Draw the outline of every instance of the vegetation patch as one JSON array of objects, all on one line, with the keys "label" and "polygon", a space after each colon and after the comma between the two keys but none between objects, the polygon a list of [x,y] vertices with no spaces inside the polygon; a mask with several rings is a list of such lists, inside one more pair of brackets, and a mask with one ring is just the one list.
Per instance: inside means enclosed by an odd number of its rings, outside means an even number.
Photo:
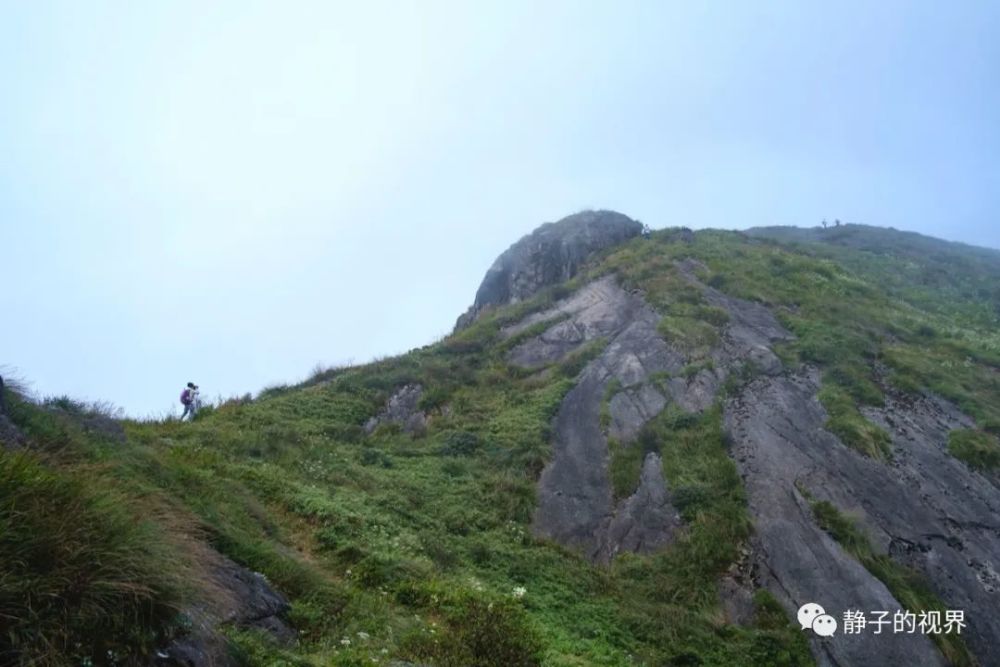
[{"label": "vegetation patch", "polygon": [[824,427],[839,438],[845,444],[867,456],[878,459],[887,460],[892,457],[892,439],[885,430],[865,418],[859,411],[850,395],[838,386],[825,384],[819,393],[819,398],[829,415]]},{"label": "vegetation patch", "polygon": [[431,662],[442,667],[464,667],[470,665],[486,667],[508,667],[513,665],[532,667],[542,664],[544,645],[518,600],[507,597],[488,598],[464,593],[442,601],[435,607],[442,617],[442,623],[433,625],[430,632],[417,630],[403,638],[403,654],[412,659]]},{"label": "vegetation patch", "polygon": [[986,432],[977,430],[958,429],[950,432],[948,440],[948,450],[952,455],[978,470],[988,471],[1000,468],[1000,444],[996,436]]},{"label": "vegetation patch", "polygon": [[143,516],[140,500],[109,488],[107,482],[84,471],[52,470],[31,454],[12,454],[0,449],[0,559],[3,569],[0,587],[0,637],[21,664],[104,664],[110,656],[121,663],[140,656],[182,629],[183,621],[178,611],[191,582],[199,579],[183,532],[169,533],[164,525],[165,515],[154,506],[150,515]]},{"label": "vegetation patch", "polygon": [[622,443],[614,439],[609,439],[609,451],[610,455],[609,470],[614,498],[618,500],[629,496],[635,492],[639,484],[643,464],[648,453],[660,453],[661,447],[660,439],[663,435],[654,428],[644,427],[640,432],[634,442]]},{"label": "vegetation patch", "polygon": [[657,327],[658,333],[669,343],[685,353],[687,357],[697,359],[706,357],[719,340],[719,336],[715,326],[707,322],[692,318],[670,315],[662,317]]}]

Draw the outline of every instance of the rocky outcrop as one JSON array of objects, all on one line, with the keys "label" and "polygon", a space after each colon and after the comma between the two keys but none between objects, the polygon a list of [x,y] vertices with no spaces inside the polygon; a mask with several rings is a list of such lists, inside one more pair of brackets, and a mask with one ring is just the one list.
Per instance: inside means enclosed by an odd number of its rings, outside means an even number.
[{"label": "rocky outcrop", "polygon": [[232,624],[242,628],[262,630],[281,644],[295,641],[296,634],[282,618],[289,608],[287,599],[274,589],[261,574],[252,572],[219,554],[211,568],[208,585],[209,601],[183,611],[192,621],[191,631],[156,652],[151,663],[157,667],[226,667],[239,664],[230,653],[228,642],[217,630],[220,625]]},{"label": "rocky outcrop", "polygon": [[484,278],[477,292],[473,305],[457,321],[456,330],[469,325],[488,307],[519,302],[531,296],[544,287],[561,283],[573,277],[585,261],[595,252],[618,244],[642,233],[642,224],[619,213],[604,210],[582,212],[564,218],[557,222],[544,224],[518,241],[498,257]]},{"label": "rocky outcrop", "polygon": [[[890,590],[816,523],[811,502],[825,500],[858,521],[876,549],[919,571],[949,608],[963,610],[969,622],[962,635],[982,664],[1000,664],[1000,522],[1000,492],[995,479],[982,476],[948,454],[946,447],[949,430],[972,427],[972,421],[939,397],[908,398],[888,391],[884,408],[864,408],[864,415],[891,433],[895,456],[889,464],[864,457],[824,429],[827,415],[818,400],[819,372],[811,367],[792,372],[783,368],[771,345],[792,338],[767,307],[723,294],[698,280],[699,264],[684,261],[677,267],[711,304],[726,311],[728,319],[705,367],[685,377],[678,374],[688,361],[655,333],[658,317],[638,295],[625,292],[609,277],[590,283],[544,312],[534,314],[502,332],[510,337],[542,322],[554,322],[547,330],[510,350],[510,362],[533,368],[562,359],[598,337],[609,341],[603,352],[583,369],[574,388],[565,397],[553,424],[552,458],[540,477],[534,532],[580,550],[595,561],[606,562],[622,550],[649,551],[668,545],[679,523],[655,453],[644,460],[640,485],[631,497],[615,503],[609,486],[607,436],[629,443],[646,422],[672,402],[687,411],[702,411],[715,401],[726,378],[737,372],[750,380],[724,403],[724,418],[734,460],[745,484],[755,534],[720,587],[725,613],[732,622],[747,622],[753,614],[752,590],[764,586],[782,602],[793,618],[800,605],[816,601],[839,620],[846,610],[905,610]],[[831,638],[809,637],[820,665],[904,664],[941,666],[946,661],[929,637],[918,633],[839,633]],[[607,435],[601,430],[600,408],[613,379],[620,385],[608,402]]]},{"label": "rocky outcrop", "polygon": [[[983,664],[999,664],[997,611],[999,607],[992,565],[1000,551],[1000,531],[994,519],[1000,500],[995,486],[946,453],[947,434],[951,429],[971,427],[971,421],[940,398],[905,399],[889,392],[885,408],[864,410],[867,417],[890,431],[895,446],[891,465],[865,457],[823,429],[827,416],[818,400],[819,374],[814,368],[788,374],[770,348],[773,343],[791,337],[764,306],[733,298],[701,283],[695,273],[704,267],[688,260],[678,266],[691,283],[700,287],[707,302],[728,312],[730,320],[712,356],[721,378],[748,363],[758,376],[724,404],[725,427],[733,442],[731,453],[744,480],[755,532],[749,556],[741,572],[723,579],[724,606],[735,616],[745,615],[746,587],[765,586],[779,598],[793,616],[800,605],[816,601],[837,619],[849,609],[897,611],[903,608],[886,586],[815,523],[811,500],[825,500],[860,521],[876,548],[922,573],[945,604],[981,621],[966,629],[965,638]],[[832,638],[810,637],[820,665],[890,664],[939,665],[945,661],[927,636],[889,633],[840,634]]]},{"label": "rocky outcrop", "polygon": [[[758,377],[725,404],[725,423],[734,443],[731,451],[745,483],[750,513],[755,527],[753,546],[756,582],[774,592],[792,614],[806,602],[817,602],[838,619],[846,610],[906,610],[885,585],[819,527],[813,517],[811,500],[827,501],[859,522],[876,549],[923,573],[929,585],[950,608],[963,610],[970,623],[962,635],[983,664],[999,664],[1000,606],[995,568],[1000,548],[1000,526],[996,519],[1000,498],[997,487],[946,452],[947,435],[950,429],[971,427],[971,421],[940,397],[906,398],[889,393],[885,407],[866,409],[865,415],[891,432],[894,448],[892,463],[885,463],[863,456],[823,429],[827,416],[817,397],[820,383],[818,370],[808,369],[796,373]],[[812,638],[814,651],[821,665],[889,664],[944,665],[942,656],[927,636],[897,633],[840,635],[829,639]],[[757,344],[748,338],[745,347]]]},{"label": "rocky outcrop", "polygon": [[[800,489],[853,513],[859,505],[849,490],[860,490],[879,502],[898,503],[898,510],[909,504],[905,498],[885,498],[886,467],[853,451],[821,427],[827,417],[816,397],[818,379],[815,371],[788,377],[763,377],[750,382],[739,396],[727,402],[725,412],[726,426],[733,439],[732,453],[745,483],[750,514],[754,523],[754,553],[757,583],[771,590],[785,605],[792,617],[801,605],[814,601],[839,620],[846,610],[895,612],[903,607],[885,586],[816,524],[810,504]],[[842,633],[830,638],[810,637],[820,665],[857,665],[871,664],[944,665],[942,658],[929,638],[921,635]]]},{"label": "rocky outcrop", "polygon": [[[565,396],[553,425],[553,457],[539,480],[539,503],[534,519],[535,533],[581,550],[594,560],[608,562],[619,550],[650,551],[666,545],[679,523],[664,483],[658,456],[645,458],[640,485],[633,496],[615,504],[608,471],[608,436],[628,447],[644,425],[672,402],[687,412],[700,412],[714,403],[718,390],[730,372],[748,363],[769,373],[780,369],[780,362],[767,345],[790,336],[764,306],[730,297],[700,283],[694,275],[695,264],[682,264],[679,269],[705,291],[706,300],[730,314],[719,345],[712,351],[712,366],[687,377],[678,374],[690,360],[660,337],[657,328],[660,318],[638,294],[625,293],[610,275],[587,284],[574,294],[504,330],[503,336],[514,336],[542,322],[555,321],[547,330],[510,350],[509,361],[524,367],[538,367],[564,358],[588,342],[602,338],[609,342],[603,353],[583,370],[575,387]],[[607,434],[601,430],[600,416],[603,399],[608,398]],[[610,397],[605,395],[612,381],[619,386]]]},{"label": "rocky outcrop", "polygon": [[419,404],[424,388],[418,384],[408,384],[397,390],[389,399],[381,412],[367,421],[364,426],[365,433],[370,434],[379,426],[383,424],[397,424],[403,431],[412,435],[420,435],[425,432],[427,424],[427,415],[419,409]]},{"label": "rocky outcrop", "polygon": [[608,342],[602,353],[584,368],[575,387],[566,394],[556,416],[553,431],[553,458],[543,471],[539,483],[539,503],[533,521],[534,533],[583,551],[592,561],[607,562],[622,549],[644,553],[668,545],[680,520],[670,502],[659,457],[654,454],[644,460],[640,483],[633,496],[615,503],[608,470],[609,445],[600,423],[601,404],[612,379],[621,386],[642,395],[656,394],[660,399],[649,398],[650,408],[635,419],[640,422],[654,415],[657,403],[661,410],[667,399],[649,383],[654,372],[679,370],[684,364],[683,356],[668,347],[655,330],[659,318],[641,297],[623,291],[610,276],[590,283],[543,313],[534,315],[504,332],[509,336],[548,319],[565,318],[541,334],[513,348],[508,359],[513,363],[530,368],[560,360],[590,341],[603,338]]},{"label": "rocky outcrop", "polygon": [[639,484],[635,493],[620,504],[608,527],[607,543],[611,547],[608,556],[621,551],[644,553],[655,551],[669,544],[676,528],[680,526],[680,518],[670,502],[664,479],[661,459],[657,453],[649,452],[645,457],[641,471]]},{"label": "rocky outcrop", "polygon": [[662,411],[669,400],[667,396],[650,383],[642,383],[637,386],[629,387],[617,392],[609,399],[608,412],[610,419],[608,427],[608,436],[620,442],[631,442],[636,438],[643,425]]}]

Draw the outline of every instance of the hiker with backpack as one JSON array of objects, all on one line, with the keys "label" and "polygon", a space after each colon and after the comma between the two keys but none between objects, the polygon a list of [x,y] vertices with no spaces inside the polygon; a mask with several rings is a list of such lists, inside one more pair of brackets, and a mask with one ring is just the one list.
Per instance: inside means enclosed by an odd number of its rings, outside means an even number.
[{"label": "hiker with backpack", "polygon": [[180,420],[183,421],[186,416],[190,415],[189,421],[194,420],[198,406],[198,386],[191,382],[188,382],[186,387],[182,392],[179,399],[184,407]]}]

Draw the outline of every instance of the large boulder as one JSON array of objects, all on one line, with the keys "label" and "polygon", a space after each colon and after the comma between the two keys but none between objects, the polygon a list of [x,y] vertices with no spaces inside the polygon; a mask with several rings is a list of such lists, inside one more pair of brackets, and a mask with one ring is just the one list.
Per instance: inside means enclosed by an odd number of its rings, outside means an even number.
[{"label": "large boulder", "polygon": [[418,384],[408,384],[399,389],[390,397],[382,411],[376,416],[369,419],[364,426],[365,433],[370,434],[379,426],[385,424],[397,424],[405,432],[411,435],[418,436],[425,432],[427,425],[427,416],[420,408],[420,400],[423,394],[423,387]]},{"label": "large boulder", "polygon": [[147,667],[234,667],[242,663],[232,652],[229,642],[220,630],[220,626],[230,624],[242,629],[261,630],[279,644],[289,644],[296,640],[297,634],[284,620],[290,608],[288,601],[279,591],[275,590],[262,574],[250,571],[213,550],[211,556],[215,562],[211,566],[206,586],[213,594],[206,600],[183,610],[184,615],[191,620],[191,628],[188,632],[154,653]]},{"label": "large boulder", "polygon": [[556,222],[543,224],[530,234],[522,238],[500,255],[486,274],[477,292],[473,305],[458,319],[456,330],[468,326],[487,308],[521,301],[530,297],[544,287],[561,283],[573,277],[591,254],[623,242],[642,233],[644,225],[622,214],[606,210],[582,212],[568,216]]}]

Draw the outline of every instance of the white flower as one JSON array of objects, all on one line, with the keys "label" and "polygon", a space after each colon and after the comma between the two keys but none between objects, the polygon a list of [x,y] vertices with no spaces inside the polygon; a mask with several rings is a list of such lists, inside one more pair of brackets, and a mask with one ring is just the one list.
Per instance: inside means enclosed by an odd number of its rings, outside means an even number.
[{"label": "white flower", "polygon": [[350,645],[351,644],[351,640],[347,638],[342,638],[340,642],[345,647]]},{"label": "white flower", "polygon": [[366,641],[371,637],[368,633],[361,631],[360,630],[357,634],[358,637],[363,640]]},{"label": "white flower", "polygon": [[512,593],[515,598],[522,598],[526,593],[526,588],[521,586],[516,586],[518,587],[514,587]]}]

